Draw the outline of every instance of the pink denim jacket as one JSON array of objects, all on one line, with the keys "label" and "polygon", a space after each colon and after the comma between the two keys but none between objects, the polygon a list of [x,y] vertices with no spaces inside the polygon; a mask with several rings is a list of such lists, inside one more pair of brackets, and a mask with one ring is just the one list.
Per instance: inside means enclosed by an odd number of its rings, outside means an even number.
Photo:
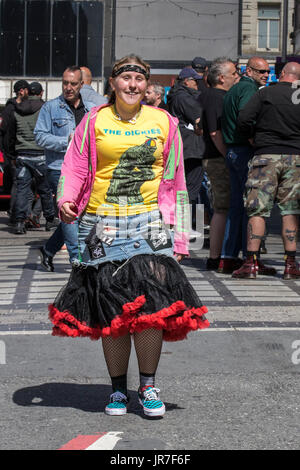
[{"label": "pink denim jacket", "polygon": [[[185,179],[182,142],[178,126],[178,120],[160,108],[160,112],[165,112],[169,119],[169,135],[163,151],[164,173],[158,189],[158,203],[160,211],[166,224],[174,226],[175,233],[174,244],[174,252],[180,254],[188,254],[189,230],[189,203]],[[93,108],[83,119],[76,129],[75,134],[67,150],[62,167],[57,193],[57,201],[59,210],[65,202],[73,202],[76,206],[78,217],[82,214],[89,200],[95,177],[97,162],[95,131],[95,122],[99,111],[107,105]]]}]

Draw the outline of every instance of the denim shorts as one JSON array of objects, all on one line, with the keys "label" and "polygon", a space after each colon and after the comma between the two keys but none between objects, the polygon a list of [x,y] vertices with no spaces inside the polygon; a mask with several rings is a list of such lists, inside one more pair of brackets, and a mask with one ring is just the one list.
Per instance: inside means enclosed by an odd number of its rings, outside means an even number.
[{"label": "denim shorts", "polygon": [[150,212],[129,216],[120,217],[104,216],[87,213],[83,215],[79,223],[78,243],[79,255],[79,261],[81,265],[94,266],[110,261],[124,261],[136,255],[147,254],[153,254],[173,256],[173,246],[174,236],[173,231],[166,227],[162,221],[162,217],[159,211],[155,210]]}]

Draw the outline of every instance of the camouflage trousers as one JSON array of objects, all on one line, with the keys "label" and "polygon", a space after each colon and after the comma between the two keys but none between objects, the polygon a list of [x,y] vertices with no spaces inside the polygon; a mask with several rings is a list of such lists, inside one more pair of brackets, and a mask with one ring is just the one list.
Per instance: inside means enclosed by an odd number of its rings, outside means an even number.
[{"label": "camouflage trousers", "polygon": [[295,215],[300,214],[300,155],[274,154],[264,154],[262,155],[256,155],[250,163],[244,199],[248,217],[256,216],[269,217],[274,204],[276,202],[282,215]]}]

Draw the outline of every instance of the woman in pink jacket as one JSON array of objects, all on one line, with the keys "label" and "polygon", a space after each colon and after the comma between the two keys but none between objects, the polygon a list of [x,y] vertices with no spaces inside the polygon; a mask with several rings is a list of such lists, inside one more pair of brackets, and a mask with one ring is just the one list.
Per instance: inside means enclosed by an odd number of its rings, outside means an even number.
[{"label": "woman in pink jacket", "polygon": [[54,335],[87,336],[93,339],[101,339],[113,391],[105,411],[108,415],[124,415],[128,406],[127,373],[132,336],[137,355],[140,375],[139,400],[146,416],[163,416],[166,407],[158,396],[159,390],[155,386],[155,375],[161,353],[162,341],[176,341],[185,338],[188,332],[210,326],[204,315],[207,310],[202,304],[178,263],[188,252],[188,233],[189,211],[183,165],[182,144],[176,119],[163,110],[141,104],[150,74],[150,66],[134,54],[117,61],[113,68],[110,83],[113,93],[109,104],[92,109],[77,128],[64,160],[57,197],[61,220],[70,223],[79,218],[78,263],[74,265],[69,281],[49,309]]}]

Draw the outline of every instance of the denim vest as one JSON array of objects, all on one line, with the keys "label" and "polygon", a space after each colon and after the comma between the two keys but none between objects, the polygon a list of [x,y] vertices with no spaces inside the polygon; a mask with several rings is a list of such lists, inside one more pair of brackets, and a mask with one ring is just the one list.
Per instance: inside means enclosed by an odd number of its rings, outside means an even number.
[{"label": "denim vest", "polygon": [[[69,136],[74,133],[76,127],[75,118],[73,113],[62,95],[45,103],[41,109],[39,115],[34,132],[36,143],[44,149],[46,158],[47,168],[60,171],[68,145],[69,141]],[[93,103],[84,101],[85,111],[88,112],[94,105]]]}]

